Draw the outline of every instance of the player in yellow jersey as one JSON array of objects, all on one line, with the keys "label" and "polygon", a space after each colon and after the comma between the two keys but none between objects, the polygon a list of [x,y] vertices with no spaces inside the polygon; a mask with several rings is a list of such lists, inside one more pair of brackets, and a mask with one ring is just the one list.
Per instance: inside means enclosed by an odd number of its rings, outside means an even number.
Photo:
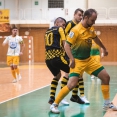
[{"label": "player in yellow jersey", "polygon": [[23,54],[24,46],[25,46],[23,40],[20,36],[17,35],[18,30],[17,27],[13,27],[12,30],[12,35],[11,35],[7,37],[6,38],[3,43],[3,46],[7,44],[8,44],[7,60],[7,64],[11,67],[11,72],[14,78],[15,79],[11,82],[15,83],[19,80],[21,80],[21,77],[18,66],[19,64],[19,56]]},{"label": "player in yellow jersey", "polygon": [[106,56],[108,55],[108,51],[107,50],[103,44],[99,39],[95,33],[94,28],[92,25],[96,23],[95,22],[97,18],[97,14],[96,10],[92,9],[89,9],[84,12],[83,20],[73,28],[71,30],[68,37],[67,36],[67,40],[65,44],[65,50],[67,54],[70,59],[70,77],[68,82],[67,85],[62,88],[56,98],[54,102],[50,107],[50,110],[54,113],[60,113],[59,109],[58,111],[58,106],[60,102],[77,84],[78,80],[84,71],[91,75],[92,74],[98,77],[102,81],[101,84],[101,90],[103,95],[104,103],[103,109],[106,110],[108,109],[117,110],[117,107],[112,104],[110,100],[109,87],[110,76],[109,75],[104,68],[101,63],[97,63],[91,56],[90,58],[90,52],[92,44],[92,40],[94,40],[96,44],[98,44],[103,50],[104,56]]},{"label": "player in yellow jersey", "polygon": [[[81,79],[80,77],[77,85],[72,91],[72,97],[70,99],[71,101],[76,102],[82,104],[83,104],[83,102],[86,104],[90,104],[90,102],[89,102],[84,94],[84,82],[82,76]],[[71,29],[75,26],[77,25],[75,24],[78,24],[82,19],[84,11],[82,9],[78,8],[79,9],[76,9],[74,13],[74,17],[73,20],[68,21],[66,24],[65,31],[66,37],[67,37]],[[68,82],[67,78],[63,77],[61,85],[63,85],[61,87],[67,84],[67,80]],[[78,88],[80,91],[80,98],[78,95]]]}]

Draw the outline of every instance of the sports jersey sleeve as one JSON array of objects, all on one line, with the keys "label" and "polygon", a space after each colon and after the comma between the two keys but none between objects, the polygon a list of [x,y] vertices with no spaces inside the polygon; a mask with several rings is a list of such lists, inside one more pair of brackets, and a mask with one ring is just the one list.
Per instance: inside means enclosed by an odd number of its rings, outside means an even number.
[{"label": "sports jersey sleeve", "polygon": [[67,43],[71,44],[69,45],[75,44],[76,40],[78,36],[78,31],[76,34],[76,30],[75,32],[74,27],[70,32],[68,36],[67,37]]},{"label": "sports jersey sleeve", "polygon": [[3,42],[3,44],[7,44],[8,42],[8,37],[6,37],[6,38]]},{"label": "sports jersey sleeve", "polygon": [[92,37],[93,38],[95,38],[97,36],[95,32],[94,27],[91,27]]},{"label": "sports jersey sleeve", "polygon": [[69,22],[66,26],[65,31],[66,36],[67,35],[71,28],[71,23]]},{"label": "sports jersey sleeve", "polygon": [[23,40],[22,37],[19,37],[19,43],[22,44],[23,44]]},{"label": "sports jersey sleeve", "polygon": [[62,27],[59,28],[59,33],[61,37],[62,42],[63,41],[66,40],[65,35],[65,33]]}]

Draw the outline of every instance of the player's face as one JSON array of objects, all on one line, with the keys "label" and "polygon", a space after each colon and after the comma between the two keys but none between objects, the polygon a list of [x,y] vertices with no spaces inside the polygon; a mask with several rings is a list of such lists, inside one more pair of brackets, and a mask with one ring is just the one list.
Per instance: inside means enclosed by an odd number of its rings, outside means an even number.
[{"label": "player's face", "polygon": [[91,17],[87,17],[86,23],[88,27],[91,27],[94,23],[95,25],[95,22],[97,18],[97,14],[95,13],[93,13]]},{"label": "player's face", "polygon": [[12,35],[15,35],[13,36],[17,35],[18,30],[17,29],[13,29],[12,31]]},{"label": "player's face", "polygon": [[63,28],[65,28],[66,23],[65,22],[64,20],[63,20],[59,22],[58,25],[59,26]]},{"label": "player's face", "polygon": [[82,20],[83,16],[82,12],[78,11],[75,15],[74,13],[74,18],[76,22],[77,23],[78,23]]}]

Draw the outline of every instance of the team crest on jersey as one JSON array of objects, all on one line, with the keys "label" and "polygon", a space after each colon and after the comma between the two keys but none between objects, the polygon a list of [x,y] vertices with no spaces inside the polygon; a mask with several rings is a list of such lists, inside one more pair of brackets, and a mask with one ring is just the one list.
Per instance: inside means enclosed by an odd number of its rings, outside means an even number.
[{"label": "team crest on jersey", "polygon": [[15,42],[10,42],[10,47],[11,49],[15,49],[17,47],[17,43]]},{"label": "team crest on jersey", "polygon": [[70,32],[69,35],[70,39],[71,38],[74,36],[74,32]]}]

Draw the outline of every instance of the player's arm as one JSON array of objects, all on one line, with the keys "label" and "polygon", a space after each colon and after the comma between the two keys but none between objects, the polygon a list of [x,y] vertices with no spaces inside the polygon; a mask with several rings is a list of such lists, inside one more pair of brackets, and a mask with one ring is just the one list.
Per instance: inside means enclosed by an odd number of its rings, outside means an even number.
[{"label": "player's arm", "polygon": [[8,45],[8,37],[3,41],[2,45],[5,46],[7,43]]},{"label": "player's arm", "polygon": [[107,56],[108,54],[108,52],[106,48],[97,36],[93,39],[94,41],[94,42],[100,46],[103,50],[104,56]]},{"label": "player's arm", "polygon": [[65,33],[62,27],[59,28],[59,33],[61,37],[63,47],[64,47],[65,41],[66,40]]},{"label": "player's arm", "polygon": [[20,50],[20,55],[22,55],[24,50],[25,46],[23,39],[21,39],[20,43],[19,41],[21,49]]},{"label": "player's arm", "polygon": [[73,68],[75,67],[75,60],[72,54],[71,47],[71,45],[74,45],[76,41],[77,38],[75,38],[78,36],[78,32],[76,37],[76,34],[75,35],[74,30],[71,30],[67,38],[67,42],[66,40],[65,45],[64,47],[67,54],[70,59],[70,67]]},{"label": "player's arm", "polygon": [[72,68],[76,67],[75,66],[75,60],[73,56],[71,50],[71,46],[70,48],[71,44],[66,41],[65,44],[65,46],[64,47],[67,54],[70,59],[70,65],[68,65]]}]

